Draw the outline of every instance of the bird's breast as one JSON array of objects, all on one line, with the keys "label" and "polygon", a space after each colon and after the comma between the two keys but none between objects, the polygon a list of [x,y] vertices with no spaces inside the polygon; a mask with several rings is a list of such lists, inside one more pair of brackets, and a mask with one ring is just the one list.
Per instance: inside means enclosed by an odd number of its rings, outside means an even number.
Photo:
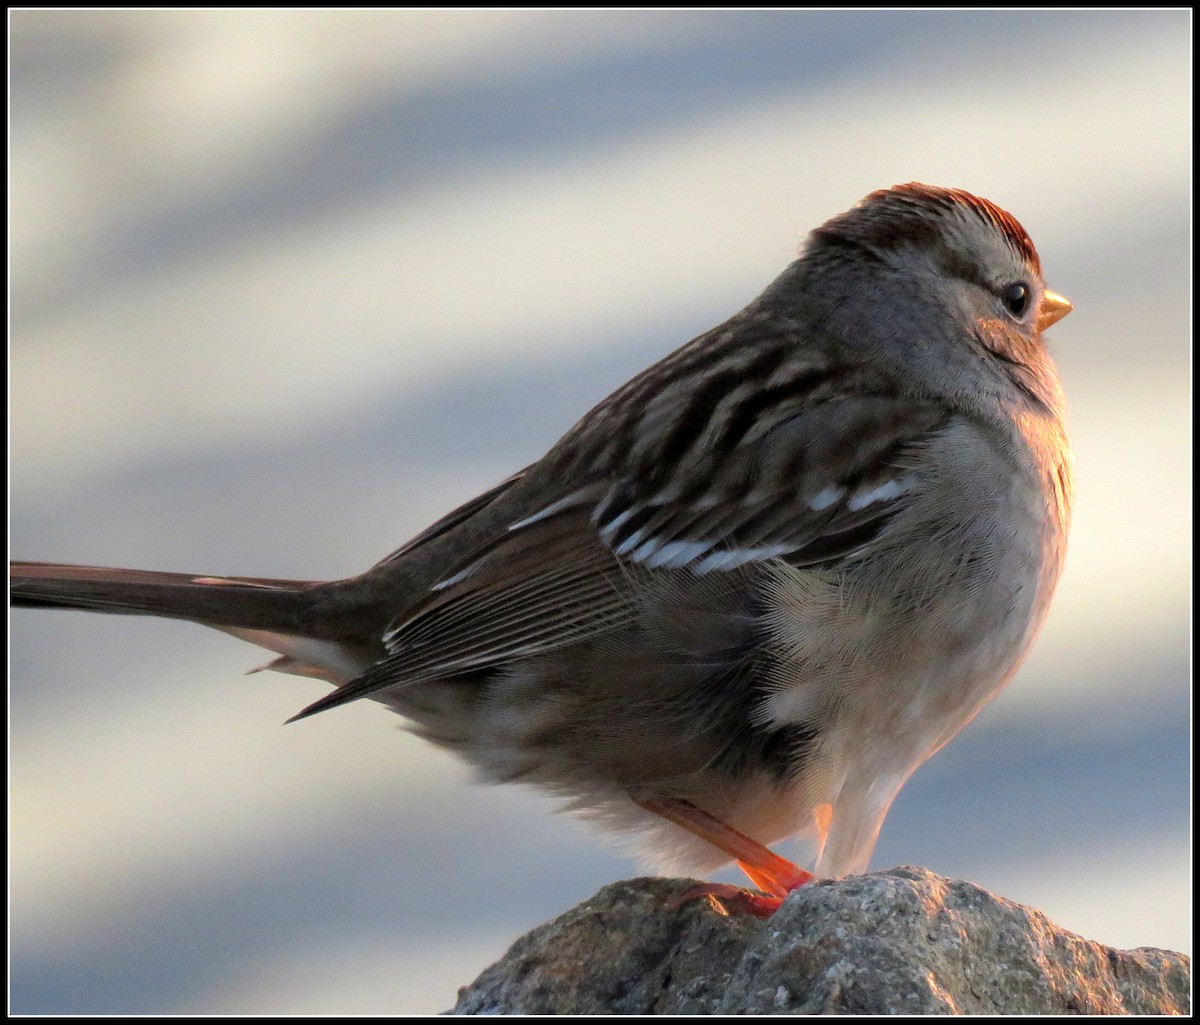
[{"label": "bird's breast", "polygon": [[891,762],[918,764],[957,732],[1011,677],[1039,628],[1061,569],[1070,494],[1069,461],[1061,433],[1041,424],[1032,440],[1018,423],[1006,437],[961,420],[930,444],[912,500],[866,552],[827,571],[808,571],[778,564],[768,585],[772,691],[759,713],[765,722],[819,724],[825,745],[891,752]]}]

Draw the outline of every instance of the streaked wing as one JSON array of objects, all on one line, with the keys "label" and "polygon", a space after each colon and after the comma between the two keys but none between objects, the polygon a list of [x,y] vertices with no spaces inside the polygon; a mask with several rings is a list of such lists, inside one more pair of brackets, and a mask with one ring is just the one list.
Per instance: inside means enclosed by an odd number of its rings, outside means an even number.
[{"label": "streaked wing", "polygon": [[635,576],[646,572],[704,576],[778,558],[799,566],[828,563],[865,549],[903,504],[917,478],[924,443],[949,420],[943,407],[910,399],[857,397],[852,400],[831,400],[758,429],[747,428],[739,444],[725,450],[712,446],[684,479],[631,474],[586,482],[519,520],[463,560],[435,584],[425,600],[388,628],[383,641],[391,654],[364,675],[308,707],[301,717],[386,688],[498,666],[634,624],[638,614]]},{"label": "streaked wing", "polygon": [[313,703],[293,718],[301,718],[398,684],[407,685],[493,667],[632,624],[636,609],[624,568],[600,540],[586,509],[569,508],[505,535],[432,589],[426,601],[389,626],[383,638],[390,655],[361,676]]},{"label": "streaked wing", "polygon": [[585,511],[572,508],[509,534],[484,558],[476,561],[449,586],[436,586],[430,598],[412,614],[389,628],[383,639],[392,656],[387,660],[388,675],[396,680],[438,676],[492,666],[555,648],[630,623],[635,604],[621,566],[598,538]]},{"label": "streaked wing", "polygon": [[708,449],[687,475],[646,484],[646,475],[624,477],[612,484],[592,515],[601,537],[620,558],[653,569],[686,569],[700,575],[779,557],[801,567],[840,558],[867,545],[901,506],[916,481],[922,447],[927,439],[946,424],[950,415],[938,404],[882,396],[828,401],[747,435],[729,450]]}]

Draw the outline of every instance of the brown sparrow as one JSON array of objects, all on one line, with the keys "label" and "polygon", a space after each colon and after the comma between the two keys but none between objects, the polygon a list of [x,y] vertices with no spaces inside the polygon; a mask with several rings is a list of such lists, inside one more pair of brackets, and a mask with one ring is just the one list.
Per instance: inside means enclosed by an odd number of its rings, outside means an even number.
[{"label": "brown sparrow", "polygon": [[708,870],[734,857],[767,896],[747,899],[750,909],[766,914],[810,875],[763,846],[801,830],[813,837],[819,877],[864,871],[891,801],[914,770],[959,731],[1013,674],[1045,616],[1063,562],[1071,495],[1071,464],[1061,388],[1041,334],[1072,307],[1045,287],[1034,244],[1011,214],[969,193],[914,183],[876,192],[812,232],[799,257],[747,308],[644,371],[584,416],[542,459],[452,512],[360,576],[329,582],[231,578],[31,563],[11,565],[11,604],[180,617],[225,631],[279,654],[266,668],[325,680],[336,687],[295,719],[367,696],[401,713],[417,733],[464,756],[488,780],[534,783],[569,799],[569,806],[617,829],[636,831],[660,867]]}]

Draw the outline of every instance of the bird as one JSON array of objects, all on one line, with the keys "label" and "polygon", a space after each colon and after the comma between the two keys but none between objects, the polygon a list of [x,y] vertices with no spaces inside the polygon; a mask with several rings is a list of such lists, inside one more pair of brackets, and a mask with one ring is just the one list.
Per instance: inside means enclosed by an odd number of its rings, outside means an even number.
[{"label": "bird", "polygon": [[[1046,616],[1065,556],[1072,497],[1072,464],[1063,391],[1043,333],[1072,310],[1071,302],[1046,288],[1037,251],[1021,223],[999,206],[964,190],[912,182],[878,190],[811,231],[794,261],[743,310],[645,369],[586,413],[542,458],[455,509],[360,575],[329,582],[201,575],[31,562],[10,562],[10,605],[170,617],[218,629],[274,653],[264,668],[325,681],[334,688],[288,722],[367,697],[401,714],[412,731],[469,762],[484,782],[523,782],[550,792],[568,809],[631,841],[655,869],[706,873],[736,860],[758,892],[712,883],[698,889],[766,917],[801,884],[866,871],[886,814],[911,773],[962,729],[1015,673]],[[774,853],[769,845],[798,833],[812,844],[811,871]]]}]

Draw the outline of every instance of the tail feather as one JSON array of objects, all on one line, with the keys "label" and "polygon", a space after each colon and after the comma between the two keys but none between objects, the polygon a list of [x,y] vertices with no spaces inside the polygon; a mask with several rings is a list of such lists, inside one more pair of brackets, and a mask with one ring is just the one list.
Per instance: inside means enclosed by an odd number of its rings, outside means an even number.
[{"label": "tail feather", "polygon": [[149,615],[190,620],[210,626],[298,632],[304,625],[305,612],[312,607],[311,589],[319,582],[254,578],[219,577],[98,567],[28,562],[10,563],[10,606],[19,607],[63,608],[112,613]]}]

